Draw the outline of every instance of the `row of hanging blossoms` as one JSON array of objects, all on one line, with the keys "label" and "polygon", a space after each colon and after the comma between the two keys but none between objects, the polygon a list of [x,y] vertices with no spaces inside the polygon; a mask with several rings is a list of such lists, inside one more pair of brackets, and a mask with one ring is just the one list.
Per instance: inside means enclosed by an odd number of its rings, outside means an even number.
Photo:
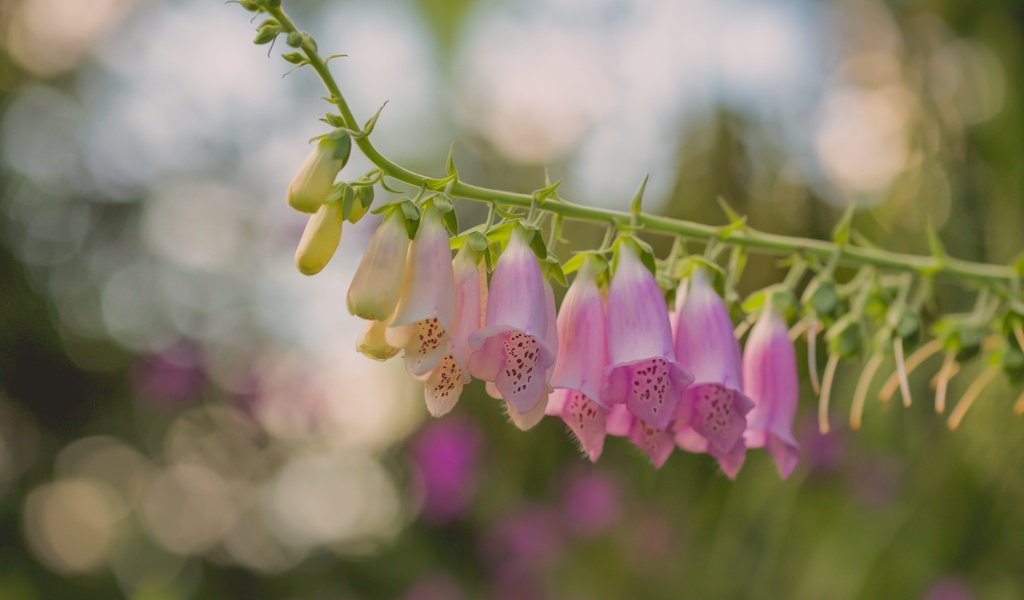
[{"label": "row of hanging blossoms", "polygon": [[[880,398],[889,402],[898,389],[906,406],[912,401],[908,375],[931,355],[942,354],[942,365],[932,380],[936,412],[945,412],[948,383],[966,360],[983,360],[986,366],[949,414],[948,425],[954,429],[986,386],[1001,371],[1016,381],[1024,372],[1024,308],[1019,299],[1023,260],[1009,266],[968,262],[947,256],[933,233],[931,255],[905,255],[854,243],[850,211],[835,229],[832,242],[759,233],[723,204],[731,223],[719,228],[643,213],[641,184],[628,213],[588,207],[562,199],[555,184],[528,194],[483,188],[461,181],[450,154],[443,178],[414,173],[383,156],[369,140],[379,113],[360,128],[311,35],[298,29],[277,0],[240,0],[244,9],[267,15],[257,28],[256,44],[269,44],[281,36],[292,49],[282,55],[290,64],[312,67],[325,83],[333,109],[322,120],[333,129],[319,138],[288,189],[289,206],[311,215],[294,256],[299,269],[310,276],[324,269],[338,246],[344,221],[356,223],[372,208],[375,186],[394,192],[387,179],[411,185],[419,193],[373,209],[383,220],[369,242],[347,294],[348,311],[368,321],[357,350],[379,361],[402,355],[409,374],[423,381],[427,410],[437,417],[452,410],[470,379],[484,380],[488,394],[504,402],[511,420],[522,429],[532,428],[545,414],[562,417],[591,460],[599,459],[606,435],[625,436],[660,467],[675,448],[712,455],[730,478],[740,470],[748,448],[767,448],[786,478],[797,464],[797,447],[792,431],[799,393],[794,339],[805,335],[811,385],[818,396],[819,428],[829,430],[829,397],[840,359],[864,360],[851,405],[850,425],[859,427],[869,389],[885,359],[892,355],[897,368],[881,387]],[[737,299],[735,288],[750,250],[791,255],[785,280],[753,293],[738,308],[745,315],[735,326],[729,308]],[[966,314],[933,315],[928,329],[922,320],[937,276],[978,290],[975,310]],[[605,223],[609,231],[599,249],[579,252],[563,263],[552,254],[566,219]],[[466,230],[459,230],[452,198],[488,202],[490,209],[486,221]],[[377,167],[352,181],[336,181],[355,144]],[[660,261],[637,233],[643,231],[675,236],[672,253]],[[822,334],[829,354],[819,381],[815,350]],[[848,282],[837,282],[835,274],[840,263],[860,268]],[[568,274],[575,276],[557,311],[552,282],[566,286]],[[684,238],[705,242],[703,256],[686,256]],[[723,250],[729,251],[725,268],[718,263]],[[1024,413],[1024,394],[1013,407]]]}]

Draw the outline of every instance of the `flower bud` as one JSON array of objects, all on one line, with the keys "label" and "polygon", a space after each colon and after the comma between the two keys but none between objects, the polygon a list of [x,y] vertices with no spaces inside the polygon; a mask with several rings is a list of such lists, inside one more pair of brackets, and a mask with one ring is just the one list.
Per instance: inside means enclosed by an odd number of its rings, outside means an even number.
[{"label": "flower bud", "polygon": [[347,162],[351,147],[351,139],[344,133],[337,135],[332,133],[320,140],[316,146],[309,154],[289,185],[287,196],[289,205],[298,211],[310,213],[316,212],[326,199],[337,175]]},{"label": "flower bud", "polygon": [[406,268],[409,240],[402,211],[398,209],[390,211],[369,241],[364,254],[348,291],[347,298],[347,305],[351,314],[368,320],[387,321],[393,314],[400,298]]},{"label": "flower bud", "polygon": [[300,272],[306,275],[313,275],[320,272],[328,263],[332,257],[340,241],[343,223],[340,204],[336,202],[330,202],[322,205],[314,215],[310,216],[295,253],[295,263]]}]

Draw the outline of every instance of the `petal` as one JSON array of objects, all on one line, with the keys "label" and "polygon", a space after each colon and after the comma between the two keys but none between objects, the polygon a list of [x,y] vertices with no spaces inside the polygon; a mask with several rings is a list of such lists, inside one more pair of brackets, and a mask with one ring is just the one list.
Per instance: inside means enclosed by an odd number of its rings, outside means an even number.
[{"label": "petal", "polygon": [[471,250],[468,244],[461,248],[453,262],[453,268],[455,284],[455,319],[450,332],[452,340],[451,353],[454,359],[463,371],[468,371],[472,349],[469,343],[469,337],[483,326],[483,320],[487,299],[486,268],[475,252]]},{"label": "petal", "polygon": [[795,352],[784,321],[771,310],[765,310],[752,329],[743,354],[743,370],[744,392],[754,403],[754,407],[747,416],[746,444],[750,447],[761,447],[768,443],[768,433],[791,438],[792,424],[795,416],[799,391]]},{"label": "petal", "polygon": [[464,383],[463,375],[460,369],[451,356],[446,356],[440,365],[431,372],[424,385],[424,398],[429,413],[434,417],[440,417],[451,411],[458,401],[462,391]]},{"label": "petal", "polygon": [[375,360],[383,361],[392,358],[399,352],[399,348],[393,346],[388,343],[385,334],[388,325],[382,321],[370,321],[357,342],[357,351],[366,356]]},{"label": "petal", "polygon": [[692,379],[686,372],[673,362],[659,357],[610,366],[606,372],[606,384],[602,390],[602,397],[606,403],[625,403],[630,412],[657,429],[664,430],[675,417],[676,411],[683,392]]},{"label": "petal", "polygon": [[567,397],[571,390],[561,389],[557,389],[549,394],[545,414],[549,416],[561,416]]},{"label": "petal", "polygon": [[514,406],[519,413],[527,413],[538,403],[542,404],[547,395],[545,375],[546,367],[539,362],[539,357],[541,344],[533,337],[518,331],[504,333],[502,340],[504,361],[494,380],[495,385],[504,399]]},{"label": "petal", "polygon": [[780,475],[782,479],[788,479],[795,468],[798,461],[799,455],[796,443],[791,439],[787,440],[775,435],[768,435],[767,448],[773,457],[777,465]]},{"label": "petal", "polygon": [[607,304],[607,328],[609,359],[612,363],[625,363],[653,357],[660,357],[675,361],[672,337],[667,308],[663,295],[652,273],[644,266],[632,244],[623,242],[620,246],[618,265],[609,288]]},{"label": "petal", "polygon": [[565,422],[579,440],[584,451],[592,462],[596,461],[602,452],[606,431],[605,415],[608,411],[596,403],[578,390],[566,390],[566,397],[561,415]]},{"label": "petal", "polygon": [[408,266],[405,272],[402,294],[391,326],[400,326],[435,318],[446,331],[451,329],[455,311],[455,287],[449,236],[441,217],[436,209],[429,207],[423,212],[416,236],[409,248]]},{"label": "petal", "polygon": [[370,239],[348,291],[347,304],[350,313],[368,320],[386,321],[392,316],[400,298],[406,266],[409,243],[408,236],[400,212],[396,210],[387,216]]},{"label": "petal", "polygon": [[539,402],[529,410],[521,412],[510,402],[506,402],[505,404],[510,418],[517,427],[524,431],[528,430],[535,426],[544,416],[546,403]]},{"label": "petal", "polygon": [[691,373],[696,383],[713,382],[721,383],[732,389],[742,389],[740,347],[734,333],[733,324],[723,300],[717,294],[702,271],[697,269],[688,282],[681,284],[677,297],[677,305],[674,348],[676,361]]},{"label": "petal", "polygon": [[692,406],[690,424],[695,431],[707,439],[715,451],[722,454],[728,453],[738,441],[742,441],[747,422],[745,416],[754,404],[738,391],[717,383],[704,383],[689,387],[685,393],[688,403]]},{"label": "petal", "polygon": [[514,328],[539,339],[545,339],[546,331],[546,301],[543,280],[537,259],[527,242],[523,231],[518,227],[514,227],[509,243],[499,259],[492,275],[485,320],[486,328],[502,327]]},{"label": "petal", "polygon": [[415,377],[420,377],[435,369],[449,353],[451,341],[449,336],[442,326],[437,318],[430,318],[401,328],[408,332],[407,343],[403,346],[406,366],[409,373]]},{"label": "petal", "polygon": [[606,433],[610,435],[622,437],[628,436],[631,429],[636,418],[628,410],[624,404],[616,404],[611,406],[608,413],[605,418],[606,424]]},{"label": "petal", "polygon": [[667,460],[675,446],[672,432],[662,431],[657,429],[637,418],[629,431],[629,438],[632,443],[640,448],[650,457],[656,468],[660,468]]},{"label": "petal", "polygon": [[553,386],[579,390],[593,400],[599,402],[603,373],[608,357],[605,316],[602,296],[591,268],[585,268],[580,270],[565,296],[557,319],[558,352],[551,381]]}]

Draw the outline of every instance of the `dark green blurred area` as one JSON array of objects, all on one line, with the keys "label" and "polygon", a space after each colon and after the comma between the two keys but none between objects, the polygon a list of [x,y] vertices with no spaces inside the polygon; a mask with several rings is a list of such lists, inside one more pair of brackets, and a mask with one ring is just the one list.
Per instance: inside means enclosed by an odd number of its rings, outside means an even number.
[{"label": "dark green blurred area", "polygon": [[[709,457],[676,452],[660,471],[621,439],[610,440],[598,465],[586,463],[560,421],[549,418],[529,433],[517,431],[477,383],[468,389],[452,416],[427,422],[418,387],[395,369],[369,366],[352,350],[358,330],[343,314],[343,295],[367,228],[346,229],[347,252],[315,284],[295,273],[289,261],[302,224],[284,210],[283,190],[322,111],[317,84],[304,70],[280,81],[284,66],[248,44],[247,14],[233,4],[107,0],[85,9],[75,0],[16,0],[0,5],[0,494],[0,598],[267,599],[448,598],[850,598],[1024,598],[1024,421],[1010,410],[1022,389],[997,378],[954,433],[931,406],[934,357],[912,377],[913,407],[869,399],[863,427],[854,433],[844,425],[861,365],[843,363],[833,393],[833,434],[816,434],[813,394],[805,388],[798,425],[802,463],[789,481],[780,481],[770,458],[753,450],[736,482],[726,480]],[[539,188],[547,165],[573,199],[622,207],[628,197],[580,197],[585,181],[640,181],[628,159],[663,146],[648,209],[709,224],[726,221],[714,200],[721,195],[761,231],[827,238],[848,202],[859,204],[855,227],[869,241],[892,250],[927,253],[926,220],[934,224],[951,256],[1006,264],[1024,249],[1024,14],[1019,2],[766,3],[763,14],[799,15],[791,32],[801,32],[815,57],[773,87],[771,70],[672,118],[673,106],[652,123],[625,114],[635,94],[654,100],[681,59],[639,55],[650,72],[630,79],[602,57],[626,55],[622,22],[640,40],[657,2],[415,2],[284,2],[317,35],[325,52],[353,52],[334,66],[343,85],[399,92],[381,118],[381,148],[412,168],[437,173],[453,139],[463,178],[517,191]],[[612,98],[573,130],[573,119],[541,78],[487,91],[495,81],[543,70],[538,56],[586,56],[579,48],[605,52],[579,67]],[[680,37],[724,33],[747,5],[693,2],[678,10],[718,14],[703,34],[679,21]],[[757,257],[743,274],[742,291],[756,290],[782,277],[775,257]],[[974,292],[947,281],[938,290],[935,311],[969,310]],[[506,76],[482,62],[485,52],[534,62]],[[581,224],[566,231],[574,246],[598,245],[601,229]],[[959,398],[984,365],[967,363],[951,384],[950,399]],[[790,84],[803,103],[780,110],[775,93]],[[747,73],[742,53],[722,66],[723,80]],[[354,103],[364,119],[382,100],[356,91]],[[567,124],[548,140],[521,134],[553,123]],[[459,206],[464,226],[484,216],[479,207]],[[494,48],[474,36],[496,22]],[[617,87],[622,80],[650,82],[649,91]],[[576,161],[585,146],[604,161]],[[872,390],[894,370],[888,359]],[[565,30],[578,37],[547,46]],[[715,63],[712,53],[687,64]],[[670,244],[651,238],[661,256]]]}]

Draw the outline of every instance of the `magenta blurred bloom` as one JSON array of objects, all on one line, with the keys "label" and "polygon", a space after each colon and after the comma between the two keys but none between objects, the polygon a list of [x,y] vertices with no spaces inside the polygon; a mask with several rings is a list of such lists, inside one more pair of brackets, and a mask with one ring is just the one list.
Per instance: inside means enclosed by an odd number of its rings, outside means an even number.
[{"label": "magenta blurred bloom", "polygon": [[472,501],[476,488],[479,471],[483,440],[479,429],[473,422],[450,418],[445,420],[433,422],[426,426],[413,443],[410,452],[422,496],[422,514],[426,520],[437,523],[449,522],[462,517]]},{"label": "magenta blurred bloom", "polygon": [[674,418],[681,396],[693,378],[676,361],[667,307],[661,290],[654,276],[642,262],[635,241],[623,240],[618,245],[618,264],[610,284],[607,303],[607,336],[611,364],[606,369],[600,400],[606,405],[625,404],[629,411],[654,430],[665,431]]},{"label": "magenta blurred bloom", "polygon": [[189,400],[202,390],[206,380],[197,352],[182,343],[171,347],[161,353],[144,358],[137,364],[135,379],[137,387],[143,396],[158,404],[174,404]]},{"label": "magenta blurred bloom", "polygon": [[788,478],[794,469],[798,459],[797,443],[792,432],[799,392],[795,350],[784,319],[769,306],[764,309],[753,327],[746,344],[743,356],[743,378],[744,390],[756,405],[747,417],[746,443],[749,448],[766,447],[775,459],[782,479]]},{"label": "magenta blurred bloom", "polygon": [[590,535],[599,534],[611,528],[621,520],[623,510],[621,492],[613,477],[609,474],[595,469],[590,469],[570,475],[563,499],[565,521],[570,530],[577,534]]},{"label": "magenta blurred bloom", "polygon": [[524,422],[513,419],[520,427],[532,425],[542,416],[547,395],[547,372],[555,362],[555,348],[550,344],[549,315],[554,309],[553,297],[549,299],[549,294],[537,259],[529,245],[526,231],[519,227],[514,227],[507,247],[499,259],[492,275],[484,327],[470,335],[469,342],[473,352],[470,362],[470,372],[477,378],[494,384],[494,388],[516,416],[539,415]]},{"label": "magenta blurred bloom", "polygon": [[498,519],[484,537],[484,549],[486,556],[496,564],[517,569],[525,573],[538,573],[555,565],[563,556],[566,544],[563,522],[558,512],[554,508],[538,504],[527,504],[520,507]]},{"label": "magenta blurred bloom", "polygon": [[438,572],[429,574],[412,585],[402,596],[402,600],[459,600],[465,596],[458,582],[450,575]]},{"label": "magenta blurred bloom", "polygon": [[455,308],[454,320],[450,334],[451,340],[449,353],[435,369],[430,372],[425,382],[424,391],[426,406],[432,416],[439,417],[451,411],[461,395],[463,386],[470,381],[469,370],[469,361],[472,350],[469,345],[469,336],[483,326],[484,310],[487,299],[486,272],[479,253],[464,244],[453,261]]},{"label": "magenta blurred bloom", "polygon": [[567,291],[557,318],[557,333],[558,353],[551,379],[551,386],[556,389],[549,397],[547,413],[561,417],[580,442],[584,452],[591,461],[596,461],[602,452],[605,435],[605,416],[607,411],[600,399],[601,384],[608,354],[604,302],[597,280],[596,262],[588,259],[578,272],[574,281]]},{"label": "magenta blurred bloom", "polygon": [[707,452],[716,458],[728,477],[735,478],[745,458],[744,432],[747,426],[746,416],[755,404],[742,393],[740,350],[728,310],[720,296],[715,291],[702,270],[696,269],[688,281],[682,283],[678,291],[675,339],[675,351],[678,362],[694,376],[694,383],[685,390],[676,414],[676,440],[681,448],[695,452]]},{"label": "magenta blurred bloom", "polygon": [[960,578],[953,576],[946,576],[935,582],[927,591],[923,596],[923,600],[974,600],[975,596],[968,585]]},{"label": "magenta blurred bloom", "polygon": [[410,246],[401,297],[388,330],[388,341],[392,346],[402,348],[407,370],[415,377],[422,377],[437,367],[448,354],[451,343],[450,333],[455,317],[455,288],[449,234],[439,211],[429,204],[423,211],[415,238]]}]

